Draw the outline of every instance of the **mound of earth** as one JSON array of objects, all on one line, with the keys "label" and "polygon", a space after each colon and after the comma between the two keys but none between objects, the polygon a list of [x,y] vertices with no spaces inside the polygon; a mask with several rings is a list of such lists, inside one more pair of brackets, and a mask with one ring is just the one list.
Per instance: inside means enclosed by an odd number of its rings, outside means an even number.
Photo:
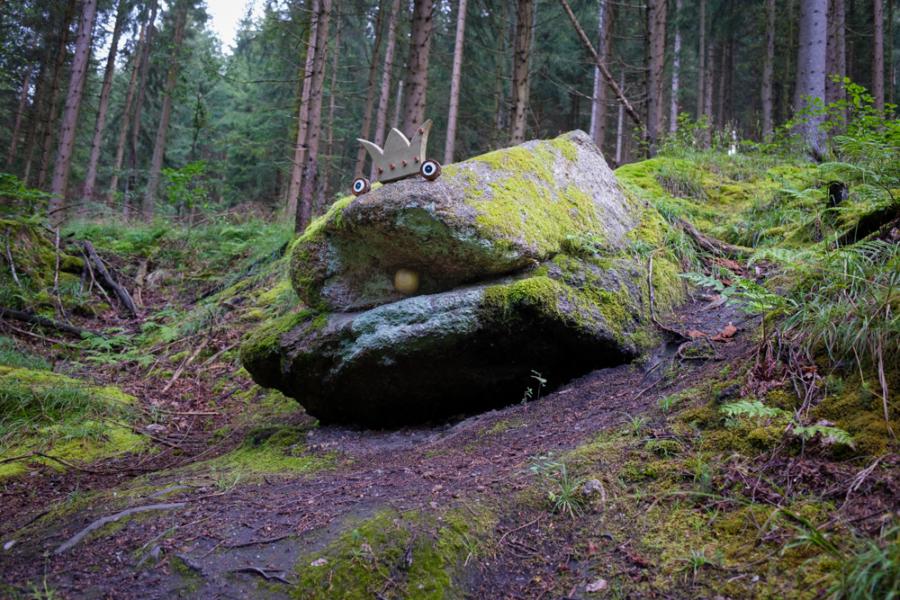
[{"label": "mound of earth", "polygon": [[[445,167],[443,177],[433,182],[413,178],[377,188],[359,198],[344,198],[305,231],[291,249],[291,280],[305,307],[254,332],[242,347],[242,361],[257,383],[296,398],[309,413],[322,420],[384,426],[438,419],[516,402],[547,387],[551,389],[594,368],[623,363],[652,343],[647,255],[659,244],[663,223],[655,211],[624,194],[600,152],[584,132],[576,131],[548,141],[534,141]],[[660,254],[652,276],[657,311],[678,302],[681,290],[675,265]]]}]

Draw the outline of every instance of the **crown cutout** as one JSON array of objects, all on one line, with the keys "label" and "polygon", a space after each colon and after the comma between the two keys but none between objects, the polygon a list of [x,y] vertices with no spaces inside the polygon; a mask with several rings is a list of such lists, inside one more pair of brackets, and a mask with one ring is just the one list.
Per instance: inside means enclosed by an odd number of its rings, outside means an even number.
[{"label": "crown cutout", "polygon": [[419,173],[422,165],[426,160],[425,156],[428,138],[432,123],[430,119],[424,122],[409,139],[398,129],[392,128],[388,134],[383,149],[376,144],[367,140],[357,138],[370,155],[374,168],[375,180],[383,183],[398,180]]}]

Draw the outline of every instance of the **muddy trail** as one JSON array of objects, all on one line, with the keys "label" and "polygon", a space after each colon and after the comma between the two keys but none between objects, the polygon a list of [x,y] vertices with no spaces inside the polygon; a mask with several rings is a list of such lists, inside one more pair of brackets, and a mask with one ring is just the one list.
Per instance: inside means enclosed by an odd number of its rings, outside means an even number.
[{"label": "muddy trail", "polygon": [[[435,427],[373,432],[332,426],[314,427],[307,416],[298,419],[307,455],[327,461],[328,467],[296,476],[264,475],[247,480],[217,481],[186,466],[139,474],[120,473],[112,478],[81,471],[55,477],[57,503],[42,502],[41,483],[8,485],[3,494],[4,517],[0,532],[6,550],[0,557],[4,582],[26,595],[44,587],[63,597],[160,598],[183,596],[210,598],[298,597],[295,585],[306,569],[321,569],[324,563],[302,561],[335,541],[345,530],[378,514],[429,513],[439,521],[450,511],[471,512],[473,521],[486,505],[493,511],[489,551],[468,554],[454,578],[470,598],[552,598],[561,578],[573,582],[572,595],[584,590],[577,574],[595,565],[624,563],[623,570],[648,568],[628,550],[628,540],[611,541],[583,562],[572,558],[572,521],[522,497],[537,484],[531,469],[536,457],[561,455],[640,415],[646,415],[651,438],[661,417],[658,400],[710,378],[726,364],[739,362],[753,353],[752,324],[731,305],[711,306],[706,298],[687,305],[668,325],[676,330],[716,333],[735,323],[737,331],[718,341],[664,343],[641,365],[626,365],[594,371],[537,400]],[[394,597],[393,580],[402,576],[390,572],[373,597]],[[71,502],[74,491],[93,488],[85,502]],[[685,346],[700,347],[699,359],[686,358]],[[412,537],[428,535],[424,524]],[[406,563],[414,561],[408,548]],[[695,596],[689,589],[681,597]]]}]

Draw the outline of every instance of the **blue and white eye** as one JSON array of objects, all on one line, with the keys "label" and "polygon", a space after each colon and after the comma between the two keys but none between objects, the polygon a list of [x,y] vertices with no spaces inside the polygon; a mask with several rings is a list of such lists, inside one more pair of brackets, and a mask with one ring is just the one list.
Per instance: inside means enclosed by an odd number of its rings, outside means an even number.
[{"label": "blue and white eye", "polygon": [[371,186],[368,178],[361,177],[354,180],[352,184],[352,192],[355,196],[359,196],[371,190]]},{"label": "blue and white eye", "polygon": [[441,166],[436,160],[428,159],[421,164],[420,173],[426,180],[432,181],[438,178],[441,173]]}]

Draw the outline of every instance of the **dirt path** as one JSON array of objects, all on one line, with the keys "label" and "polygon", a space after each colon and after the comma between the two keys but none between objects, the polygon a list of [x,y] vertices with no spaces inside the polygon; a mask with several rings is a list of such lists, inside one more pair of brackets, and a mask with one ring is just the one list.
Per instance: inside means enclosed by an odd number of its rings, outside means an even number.
[{"label": "dirt path", "polygon": [[[530,457],[569,450],[594,438],[601,431],[621,425],[629,415],[645,413],[652,419],[658,417],[657,399],[695,384],[720,369],[722,361],[735,361],[753,351],[740,316],[731,306],[708,309],[699,301],[680,313],[676,327],[715,333],[732,321],[740,328],[732,340],[716,346],[719,360],[679,360],[674,356],[678,344],[661,347],[642,367],[629,365],[595,371],[534,402],[476,416],[448,426],[387,432],[360,431],[337,427],[312,428],[307,435],[308,451],[315,455],[336,457],[335,468],[299,477],[272,476],[248,483],[199,488],[183,483],[183,472],[159,472],[132,479],[151,491],[129,495],[123,503],[91,503],[74,512],[39,521],[41,528],[18,529],[35,515],[17,515],[0,527],[0,542],[16,544],[0,554],[2,581],[24,591],[45,584],[64,597],[164,598],[176,596],[211,598],[285,597],[298,558],[316,550],[335,537],[349,517],[365,518],[384,508],[440,510],[483,500],[504,506],[504,499],[534,483],[527,469]],[[500,516],[496,534],[517,544],[501,544],[493,559],[474,562],[467,571],[472,597],[531,598],[545,595],[531,583],[538,574],[565,561],[566,545],[542,534],[541,513],[512,507]],[[167,502],[171,508],[146,512],[85,540],[60,556],[54,549],[95,520],[125,508]],[[19,486],[16,493],[27,494],[27,488]]]}]

